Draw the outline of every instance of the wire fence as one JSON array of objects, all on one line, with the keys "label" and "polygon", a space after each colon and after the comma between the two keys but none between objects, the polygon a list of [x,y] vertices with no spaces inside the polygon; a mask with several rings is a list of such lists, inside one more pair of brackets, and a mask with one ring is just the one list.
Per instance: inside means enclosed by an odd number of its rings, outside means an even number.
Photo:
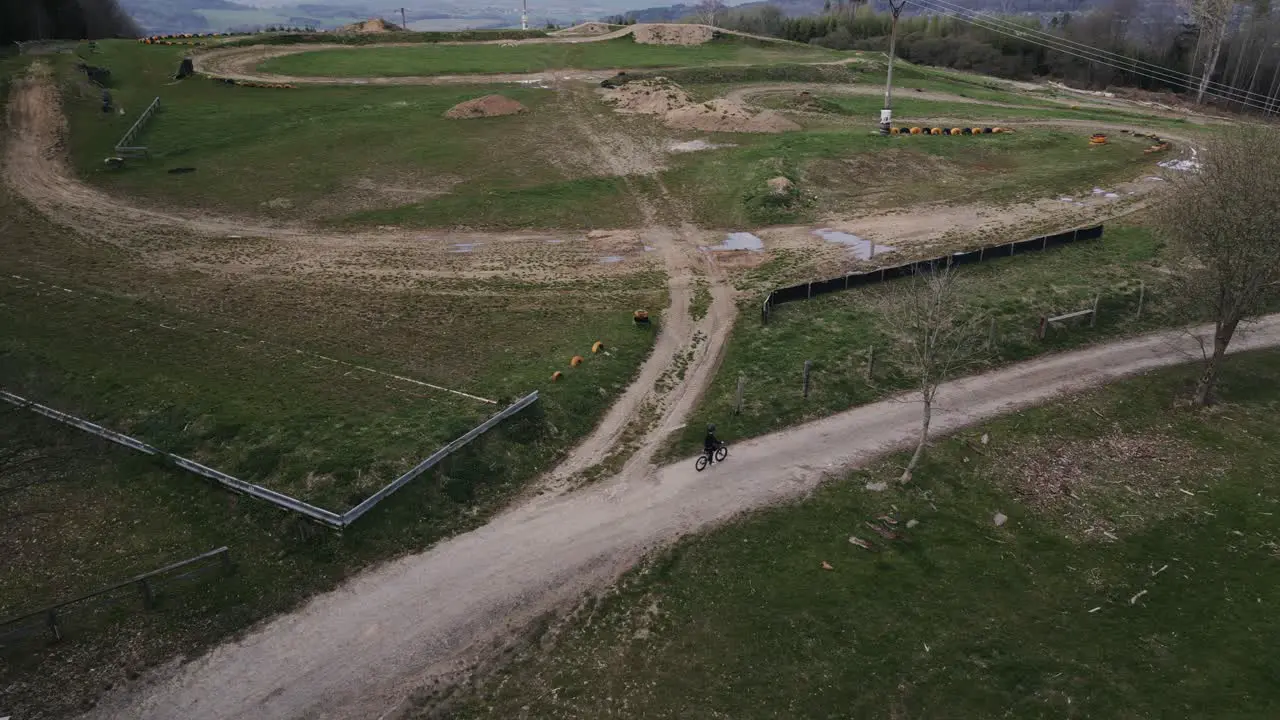
[{"label": "wire fence", "polygon": [[150,610],[159,604],[162,587],[171,587],[181,581],[190,580],[217,570],[228,576],[233,570],[229,549],[224,546],[51,605],[0,620],[0,647],[9,648],[47,636],[54,641],[60,641],[66,636],[71,622],[78,626],[91,623],[94,617],[128,605],[131,612],[139,607]]},{"label": "wire fence", "polygon": [[504,420],[532,405],[539,399],[539,393],[534,391],[495,414],[476,427],[446,445],[355,507],[343,513],[335,513],[262,486],[247,482],[189,459],[161,450],[133,437],[114,431],[92,422],[46,406],[0,389],[0,400],[68,425],[144,454],[160,458],[174,466],[213,481],[229,490],[254,497],[334,529],[341,530],[352,524],[379,503],[430,468],[490,430]]},{"label": "wire fence", "polygon": [[810,299],[817,296],[910,276],[940,267],[978,263],[989,260],[1045,250],[1076,242],[1095,240],[1103,237],[1104,225],[1098,225],[996,246],[862,272],[851,272],[839,277],[803,283],[770,291],[762,304],[761,313],[762,323],[767,324],[774,306],[783,303]]}]

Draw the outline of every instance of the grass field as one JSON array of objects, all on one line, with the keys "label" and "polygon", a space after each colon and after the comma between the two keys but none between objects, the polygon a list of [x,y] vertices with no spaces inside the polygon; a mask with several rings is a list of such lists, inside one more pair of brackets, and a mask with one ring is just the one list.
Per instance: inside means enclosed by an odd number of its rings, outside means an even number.
[{"label": "grass field", "polygon": [[[719,373],[672,450],[673,456],[695,451],[702,439],[697,430],[714,421],[725,441],[754,436],[853,407],[908,388],[910,381],[894,358],[892,329],[886,311],[896,284],[886,283],[776,306],[767,325],[759,323],[760,294],[753,294],[733,332]],[[961,293],[974,311],[997,321],[997,345],[984,358],[987,366],[1019,360],[1116,336],[1172,325],[1187,320],[1178,299],[1167,294],[1169,259],[1160,242],[1141,226],[1111,225],[1102,240],[965,267],[961,276]],[[1077,323],[1054,328],[1043,342],[1034,338],[1039,316],[1090,307],[1095,293],[1102,293],[1097,328]],[[735,416],[732,411],[739,375],[747,378],[743,412]],[[777,269],[785,274],[786,256],[753,271],[764,282]],[[802,367],[806,360],[813,361],[810,398],[802,396]],[[866,378],[867,350],[877,347],[875,376]],[[1135,318],[1140,282],[1147,285],[1142,317]]]},{"label": "grass field", "polygon": [[[621,201],[617,185],[592,179],[590,163],[546,140],[566,120],[551,91],[528,88],[504,88],[503,93],[531,108],[525,115],[461,121],[442,117],[453,105],[494,91],[483,87],[395,88],[315,87],[286,91],[231,87],[198,78],[172,82],[182,50],[106,41],[89,60],[112,70],[112,95],[124,114],[102,114],[98,95],[66,63],[66,110],[70,114],[70,154],[83,177],[102,187],[159,204],[296,219],[340,220],[362,212],[424,203],[430,210],[403,217],[433,226],[510,228],[527,226],[614,227],[636,224],[635,204]],[[102,162],[142,109],[159,95],[163,108],[139,140],[152,150],[151,160],[130,162],[123,171],[109,171]],[[597,208],[585,221],[553,203],[540,215],[543,200],[566,190]],[[169,174],[173,168],[195,168],[188,174]]]},{"label": "grass field", "polygon": [[[868,480],[893,480],[906,458],[900,455],[831,483],[803,502],[759,512],[660,554],[557,636],[555,643],[487,682],[456,717],[541,718],[597,717],[868,718],[1269,718],[1280,713],[1277,589],[1280,585],[1280,499],[1271,480],[1280,459],[1280,434],[1273,418],[1280,396],[1280,353],[1233,356],[1225,370],[1224,404],[1212,412],[1193,412],[1180,403],[1197,376],[1194,366],[1161,372],[964,431],[955,438],[938,440],[911,485],[876,494],[863,489]],[[863,524],[894,516],[901,539],[887,542]],[[871,540],[881,550],[871,553],[847,541],[851,534]],[[1002,528],[992,522],[997,511],[1010,518]]]},{"label": "grass field", "polygon": [[325,50],[289,55],[268,60],[259,67],[262,71],[293,76],[359,77],[424,76],[446,74],[535,72],[556,69],[602,69],[675,67],[705,64],[763,64],[783,62],[836,60],[846,55],[835,51],[785,44],[768,44],[734,38],[719,39],[700,45],[683,46],[639,44],[627,36],[599,42],[530,44],[510,46],[494,45],[385,47],[367,48],[358,51]]},{"label": "grass field", "polygon": [[[882,137],[871,132],[841,126],[766,136],[714,135],[712,142],[732,144],[737,147],[673,157],[664,180],[678,197],[688,198],[696,222],[706,226],[736,228],[807,221],[829,214],[908,206],[919,202],[996,203],[1035,199],[1088,189],[1101,184],[1131,180],[1156,162],[1142,152],[1150,143],[1121,137],[1100,152],[1088,145],[1087,133],[1045,129],[1023,129],[1015,134],[951,137]],[[767,194],[766,180],[781,175],[794,180],[808,201],[780,209],[752,204],[752,199]]]}]

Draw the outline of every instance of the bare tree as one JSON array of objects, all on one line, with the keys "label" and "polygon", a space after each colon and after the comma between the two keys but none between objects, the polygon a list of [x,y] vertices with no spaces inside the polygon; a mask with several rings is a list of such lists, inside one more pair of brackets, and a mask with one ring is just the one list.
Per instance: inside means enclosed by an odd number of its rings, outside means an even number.
[{"label": "bare tree", "polygon": [[1190,287],[1202,288],[1201,297],[1214,317],[1215,325],[1212,353],[1206,347],[1204,367],[1195,392],[1195,403],[1205,406],[1211,402],[1222,360],[1239,324],[1265,311],[1269,299],[1276,296],[1280,279],[1280,157],[1280,130],[1257,126],[1233,127],[1208,142],[1201,168],[1175,180],[1174,189],[1156,220],[1163,235],[1186,253],[1192,263]]},{"label": "bare tree", "polygon": [[1185,0],[1187,10],[1201,30],[1201,41],[1208,40],[1208,55],[1197,91],[1196,104],[1202,103],[1213,73],[1216,69],[1236,0]]},{"label": "bare tree", "polygon": [[706,25],[715,26],[717,18],[724,9],[724,3],[720,0],[700,0],[696,7],[697,11],[696,16],[701,23]]},{"label": "bare tree", "polygon": [[901,477],[901,482],[908,482],[924,453],[929,436],[934,400],[940,385],[977,359],[982,337],[979,318],[965,311],[962,305],[957,279],[959,274],[955,267],[940,267],[931,272],[918,273],[900,285],[900,289],[891,295],[891,305],[887,314],[892,327],[899,334],[898,343],[904,369],[912,378],[922,403],[921,430],[915,450]]}]

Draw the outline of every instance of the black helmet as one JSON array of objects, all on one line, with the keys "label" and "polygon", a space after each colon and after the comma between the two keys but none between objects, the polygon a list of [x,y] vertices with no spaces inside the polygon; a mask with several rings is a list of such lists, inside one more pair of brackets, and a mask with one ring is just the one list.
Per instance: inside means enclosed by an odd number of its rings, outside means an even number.
[{"label": "black helmet", "polygon": [[710,424],[709,424],[707,428],[708,432],[713,432],[717,429],[714,423]]}]

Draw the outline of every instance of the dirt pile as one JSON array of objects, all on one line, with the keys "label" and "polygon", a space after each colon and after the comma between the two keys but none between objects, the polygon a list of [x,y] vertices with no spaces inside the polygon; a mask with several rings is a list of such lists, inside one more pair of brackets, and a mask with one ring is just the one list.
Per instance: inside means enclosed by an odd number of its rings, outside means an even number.
[{"label": "dirt pile", "polygon": [[598,22],[586,22],[572,27],[561,30],[548,33],[548,35],[556,37],[568,37],[591,36],[606,34],[614,30],[609,24]]},{"label": "dirt pile", "polygon": [[799,130],[800,126],[779,113],[769,110],[757,111],[738,100],[718,99],[703,103],[695,102],[680,86],[664,78],[655,78],[626,83],[618,87],[602,89],[606,101],[613,103],[617,112],[660,116],[669,127],[680,129],[692,129],[710,132],[748,132],[771,133]]},{"label": "dirt pile", "polygon": [[704,25],[682,24],[637,24],[632,31],[635,42],[642,44],[677,45],[697,45],[706,43],[713,39],[715,31],[712,27]]},{"label": "dirt pile", "polygon": [[373,18],[368,20],[351,24],[340,28],[337,32],[348,33],[367,34],[393,32],[403,31],[403,28],[380,18]]},{"label": "dirt pile", "polygon": [[445,117],[455,119],[464,119],[503,116],[524,113],[528,111],[527,107],[517,101],[498,94],[492,94],[460,103],[446,112]]}]

